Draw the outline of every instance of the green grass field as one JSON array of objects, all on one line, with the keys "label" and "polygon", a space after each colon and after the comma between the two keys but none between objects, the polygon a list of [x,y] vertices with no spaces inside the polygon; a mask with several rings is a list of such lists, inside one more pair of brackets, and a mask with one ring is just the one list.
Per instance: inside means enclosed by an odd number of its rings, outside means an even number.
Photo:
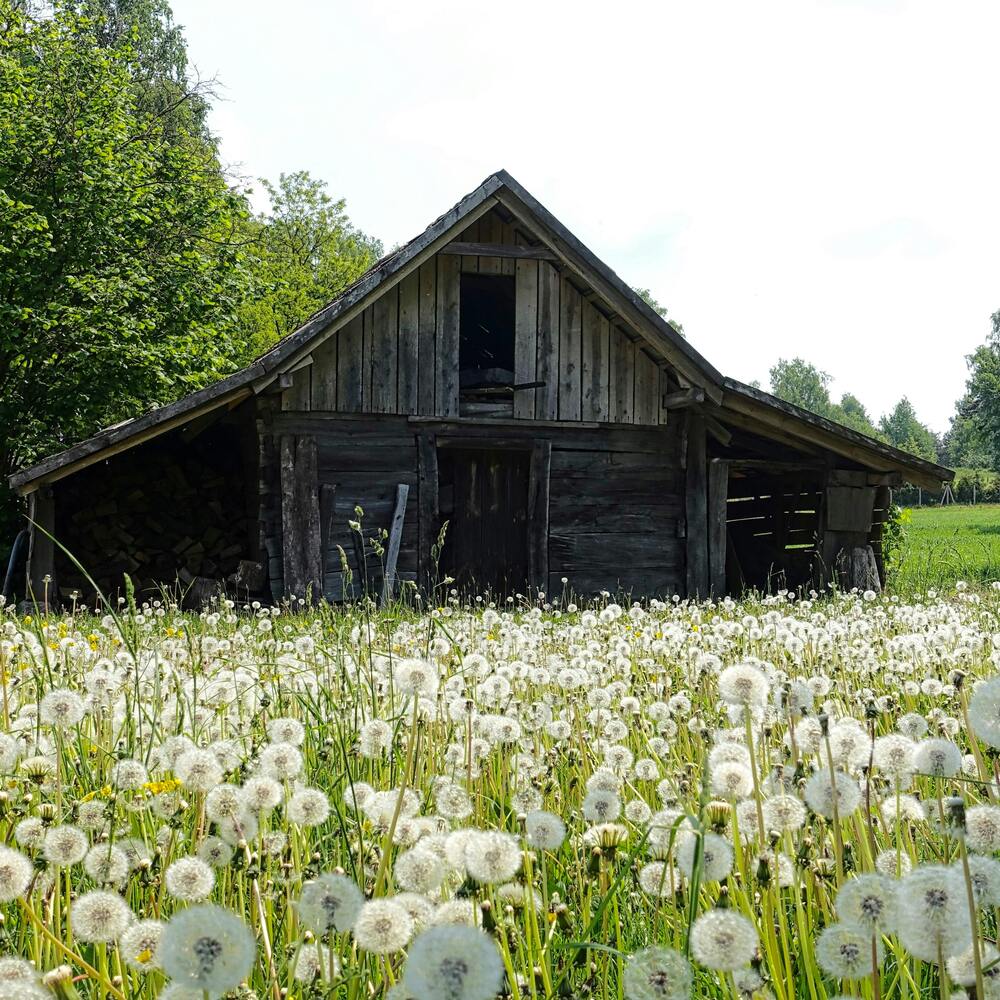
[{"label": "green grass field", "polygon": [[945,507],[923,507],[910,510],[901,566],[894,588],[904,593],[936,587],[950,586],[957,580],[983,584],[1000,579],[1000,505],[953,505]]}]

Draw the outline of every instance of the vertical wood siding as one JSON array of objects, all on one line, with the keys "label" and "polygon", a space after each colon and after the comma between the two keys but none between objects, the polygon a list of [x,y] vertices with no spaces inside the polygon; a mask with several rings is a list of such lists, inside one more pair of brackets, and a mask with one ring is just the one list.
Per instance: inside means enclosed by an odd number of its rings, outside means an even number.
[{"label": "vertical wood siding", "polygon": [[[547,428],[542,436],[531,425],[504,431],[505,436],[533,443],[544,459],[547,507],[532,515],[536,569],[548,574],[538,581],[553,594],[561,592],[563,576],[578,593],[624,590],[647,595],[684,592],[685,544],[679,526],[684,517],[684,473],[680,459],[681,421],[663,428]],[[307,436],[316,449],[311,486],[328,499],[321,526],[323,593],[332,601],[359,594],[366,571],[370,592],[381,591],[381,565],[369,550],[366,568],[359,564],[349,523],[361,506],[365,536],[390,527],[398,484],[409,486],[397,566],[400,579],[414,582],[442,525],[438,508],[437,444],[434,430],[411,425],[404,416],[357,417],[287,412],[261,413],[261,476],[270,487],[261,500],[261,534],[271,560],[270,575],[276,598],[283,594],[282,570],[292,554],[285,550],[295,534],[283,529],[280,463],[282,442]],[[495,429],[481,427],[463,430],[470,448],[478,438],[489,448]],[[353,582],[346,596],[340,549],[344,552]]]},{"label": "vertical wood siding", "polygon": [[[459,414],[458,372],[460,287],[462,273],[501,274],[515,277],[515,382],[544,382],[544,386],[515,392],[513,416],[528,420],[590,421],[648,425],[667,424],[667,411],[660,406],[667,379],[666,370],[629,331],[603,314],[573,276],[542,260],[439,254],[396,284],[314,350],[312,364],[293,375],[293,385],[282,393],[283,411],[356,412],[453,417]],[[515,226],[491,212],[458,234],[461,242],[515,245],[528,242]]]}]

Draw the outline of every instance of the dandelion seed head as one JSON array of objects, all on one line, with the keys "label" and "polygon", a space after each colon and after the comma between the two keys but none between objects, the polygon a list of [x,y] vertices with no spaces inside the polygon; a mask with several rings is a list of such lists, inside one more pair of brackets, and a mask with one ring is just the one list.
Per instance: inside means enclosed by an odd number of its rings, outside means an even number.
[{"label": "dandelion seed head", "polygon": [[307,927],[318,934],[325,934],[328,930],[347,931],[353,927],[364,901],[361,891],[353,881],[343,875],[329,873],[321,875],[304,885],[296,906],[300,918]]},{"label": "dandelion seed head", "polygon": [[699,964],[714,970],[731,971],[749,964],[756,953],[758,938],[756,930],[747,918],[734,910],[713,909],[699,916],[692,926],[690,942],[692,955]]},{"label": "dandelion seed head", "polygon": [[623,986],[627,1000],[689,1000],[693,983],[693,973],[689,962],[678,952],[672,949],[660,947],[649,947],[634,953],[628,957],[625,968]]},{"label": "dandelion seed head", "polygon": [[203,900],[209,896],[214,888],[215,878],[212,868],[201,858],[192,856],[180,858],[171,863],[166,869],[164,877],[167,891],[171,896],[184,902],[195,902]]},{"label": "dandelion seed head", "polygon": [[124,899],[116,893],[103,890],[94,890],[83,894],[74,902],[71,912],[71,922],[74,933],[79,940],[90,943],[104,943],[118,940],[133,920],[133,915]]},{"label": "dandelion seed head", "polygon": [[256,941],[247,924],[228,909],[211,904],[200,904],[180,911],[173,916],[163,930],[158,950],[160,968],[179,986],[203,991],[211,997],[218,997],[237,986],[250,972],[256,956]]},{"label": "dandelion seed head", "polygon": [[492,1000],[500,990],[503,979],[503,964],[496,946],[492,939],[476,928],[460,925],[443,925],[430,928],[419,935],[410,947],[404,972],[403,985],[416,1000]]},{"label": "dandelion seed head", "polygon": [[414,923],[406,908],[389,898],[380,898],[363,903],[353,927],[354,940],[360,949],[378,954],[388,954],[400,951],[406,947],[410,940],[414,931]]}]

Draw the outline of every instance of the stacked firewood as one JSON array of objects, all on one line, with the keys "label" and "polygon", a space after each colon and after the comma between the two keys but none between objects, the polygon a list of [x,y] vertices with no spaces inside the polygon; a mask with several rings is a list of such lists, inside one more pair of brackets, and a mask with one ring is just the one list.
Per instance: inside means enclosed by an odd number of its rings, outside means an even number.
[{"label": "stacked firewood", "polygon": [[[231,451],[198,447],[178,449],[137,449],[69,479],[57,493],[57,536],[105,593],[119,593],[126,572],[139,592],[150,593],[165,584],[188,587],[197,579],[222,582],[239,571],[247,560],[251,526],[246,515],[245,486],[237,457]],[[88,595],[93,589],[65,554],[57,563],[60,594],[65,598],[74,590]]]}]

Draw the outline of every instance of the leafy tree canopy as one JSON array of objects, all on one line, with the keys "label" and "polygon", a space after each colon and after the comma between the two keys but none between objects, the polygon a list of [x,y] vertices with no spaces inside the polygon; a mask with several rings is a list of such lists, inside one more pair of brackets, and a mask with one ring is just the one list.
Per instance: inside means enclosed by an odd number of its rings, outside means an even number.
[{"label": "leafy tree canopy", "polygon": [[145,113],[135,78],[150,79],[139,63],[129,34],[121,33],[107,49],[96,20],[72,4],[58,4],[44,16],[31,16],[0,1],[0,265],[0,464],[5,470],[88,434],[99,426],[195,388],[231,368],[235,311],[248,285],[247,257],[238,235],[246,214],[245,199],[225,182],[213,144],[187,110],[185,94],[178,91],[171,107]]},{"label": "leafy tree canopy", "polygon": [[270,210],[249,221],[246,228],[254,243],[255,269],[260,295],[244,303],[239,312],[240,325],[246,339],[246,351],[254,356],[300,325],[307,317],[336,296],[374,264],[382,254],[382,243],[356,230],[347,217],[345,200],[330,197],[326,183],[303,171],[280,175],[278,183],[261,182],[270,199]]},{"label": "leafy tree canopy", "polygon": [[0,543],[10,541],[16,505],[4,482],[7,472],[93,433],[98,428],[178,397],[229,372],[293,328],[362,273],[381,254],[380,244],[352,228],[343,204],[304,171],[283,175],[269,191],[271,211],[253,216],[244,192],[227,178],[206,123],[211,87],[190,79],[185,42],[165,0],[0,0],[0,325]]},{"label": "leafy tree canopy", "polygon": [[959,402],[945,443],[967,466],[987,465],[995,469],[1000,468],[1000,310],[991,316],[991,330],[986,342],[966,358],[969,369],[965,396]]},{"label": "leafy tree canopy", "polygon": [[829,391],[831,376],[800,358],[790,360],[780,359],[769,371],[771,390],[773,394],[786,401],[822,416],[830,416],[831,406]]},{"label": "leafy tree canopy", "polygon": [[907,398],[903,397],[890,412],[882,417],[879,423],[879,428],[889,444],[931,461],[937,461],[938,453],[938,444],[935,434],[918,420],[913,406]]}]

